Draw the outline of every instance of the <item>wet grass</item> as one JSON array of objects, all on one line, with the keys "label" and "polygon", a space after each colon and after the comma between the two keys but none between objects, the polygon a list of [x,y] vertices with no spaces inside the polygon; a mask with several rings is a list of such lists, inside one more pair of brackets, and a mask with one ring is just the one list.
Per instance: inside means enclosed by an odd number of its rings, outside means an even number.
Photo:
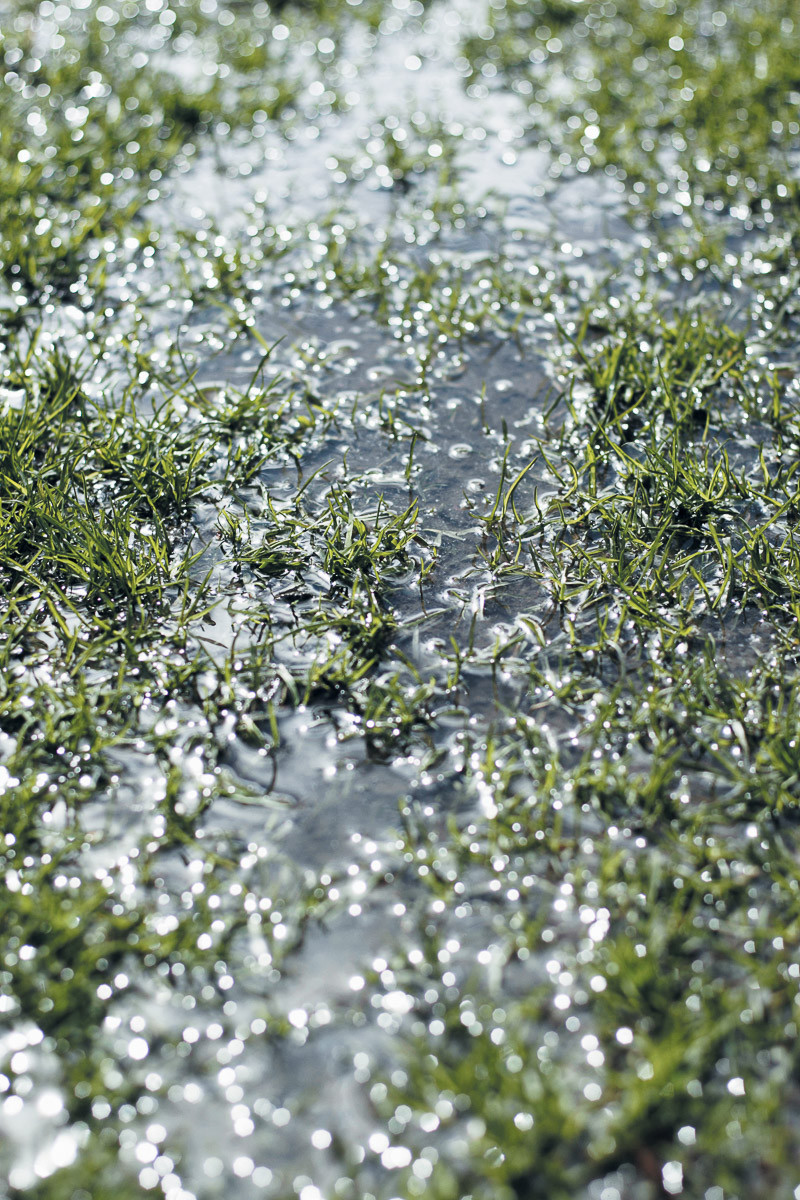
[{"label": "wet grass", "polygon": [[[350,40],[422,36],[433,5],[229,5],[5,6],[0,201],[0,805],[2,811],[0,1157],[12,1197],[289,1195],[332,1198],[737,1197],[794,1195],[798,1170],[797,1093],[800,518],[796,322],[796,17],[781,0],[756,7],[493,3],[484,25],[465,27],[457,70],[479,107],[499,88],[519,98],[519,124],[501,144],[549,151],[547,190],[613,179],[631,243],[583,247],[517,230],[497,199],[470,201],[462,148],[487,136],[420,107],[375,115],[324,163],[331,183],[315,220],[247,190],[254,145],[290,145],[310,127],[336,130],[353,100]],[[230,183],[237,221],[187,211],[170,197],[196,161]],[[332,345],[301,331],[332,308],[346,315],[345,335]],[[319,968],[305,958],[328,937],[350,939]],[[358,205],[378,194],[389,214],[379,227]],[[238,1152],[216,1137],[230,1115]],[[376,814],[389,796],[397,832]]]},{"label": "wet grass", "polygon": [[[794,192],[793,165],[797,142],[795,44],[799,32],[791,4],[777,2],[766,8],[742,4],[735,12],[694,3],[673,11],[669,4],[637,0],[608,7],[601,4],[515,3],[492,5],[488,28],[466,46],[475,77],[511,81],[528,101],[534,118],[556,114],[570,131],[578,171],[608,167],[632,185],[634,203],[647,202],[664,212],[679,215],[684,208],[742,203],[761,214],[790,202]],[[547,87],[553,75],[567,80],[575,94],[564,88]]]}]

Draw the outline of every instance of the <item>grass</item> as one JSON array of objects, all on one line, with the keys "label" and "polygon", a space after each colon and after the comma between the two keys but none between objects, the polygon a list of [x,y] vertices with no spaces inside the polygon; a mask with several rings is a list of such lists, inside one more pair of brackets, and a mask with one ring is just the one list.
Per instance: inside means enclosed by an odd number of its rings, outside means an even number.
[{"label": "grass", "polygon": [[[668,5],[632,0],[611,10],[597,4],[503,3],[492,7],[489,28],[466,47],[475,76],[510,78],[529,102],[534,118],[557,113],[571,132],[573,150],[582,170],[606,168],[622,172],[637,198],[675,215],[692,206],[741,203],[766,213],[792,199],[790,162],[798,131],[792,104],[797,75],[791,62],[797,28],[790,5],[777,2],[767,10],[744,4],[734,14],[697,3],[672,13]],[[548,70],[572,84],[575,94],[564,103],[547,86]],[[482,70],[489,63],[495,68],[491,74]]]}]

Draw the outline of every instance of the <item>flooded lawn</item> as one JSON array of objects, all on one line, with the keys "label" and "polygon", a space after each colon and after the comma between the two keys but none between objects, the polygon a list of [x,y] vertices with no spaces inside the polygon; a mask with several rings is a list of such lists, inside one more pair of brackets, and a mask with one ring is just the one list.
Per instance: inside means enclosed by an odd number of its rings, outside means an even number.
[{"label": "flooded lawn", "polygon": [[312,0],[278,3],[207,0],[0,0],[0,629],[0,1172],[9,1200],[292,1200],[695,1200],[800,1197],[798,1100],[800,704],[800,396],[798,342],[800,21],[788,0],[722,4],[665,0]]}]

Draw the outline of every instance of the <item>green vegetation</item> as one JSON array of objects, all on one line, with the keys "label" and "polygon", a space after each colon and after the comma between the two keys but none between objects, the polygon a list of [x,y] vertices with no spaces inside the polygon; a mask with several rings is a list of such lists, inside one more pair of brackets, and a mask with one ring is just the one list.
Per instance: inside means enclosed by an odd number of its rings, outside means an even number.
[{"label": "green vegetation", "polygon": [[495,0],[469,23],[457,4],[115,0],[101,4],[0,3],[0,599],[0,1167],[13,1200],[84,1200],[96,1197],[502,1200],[795,1197],[800,1173],[796,1120],[800,916],[796,829],[800,790],[800,398],[797,347],[798,24],[791,5]]},{"label": "green vegetation", "polygon": [[[634,203],[643,195],[670,214],[717,201],[746,204],[761,213],[791,203],[796,188],[793,165],[800,128],[796,120],[798,23],[792,4],[717,6],[707,2],[677,6],[672,0],[622,0],[614,4],[506,0],[491,6],[489,26],[466,47],[474,75],[510,81],[528,101],[532,116],[546,123],[553,115],[566,125],[578,171],[608,167],[632,185]],[[569,89],[552,86],[565,78]]]}]

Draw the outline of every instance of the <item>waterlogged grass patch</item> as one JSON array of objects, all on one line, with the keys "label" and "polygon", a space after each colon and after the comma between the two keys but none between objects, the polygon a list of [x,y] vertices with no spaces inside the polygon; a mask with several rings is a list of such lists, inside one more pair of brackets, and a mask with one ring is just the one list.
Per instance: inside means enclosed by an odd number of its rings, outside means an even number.
[{"label": "waterlogged grass patch", "polygon": [[13,1200],[152,1195],[317,1200],[697,1196],[712,1200],[794,1196],[798,1166],[797,1097],[800,519],[796,275],[796,16],[784,2],[721,12],[712,5],[495,3],[471,15],[451,3],[181,3],[8,4],[0,21],[5,89],[0,147],[0,878],[0,1163]]},{"label": "waterlogged grass patch", "polygon": [[[797,148],[796,73],[791,61],[799,29],[791,5],[779,0],[769,6],[739,5],[734,13],[699,3],[681,8],[639,0],[610,7],[601,4],[513,3],[492,4],[487,27],[465,47],[476,77],[508,79],[527,100],[533,120],[555,114],[566,124],[570,146],[584,171],[603,166],[621,170],[636,194],[673,213],[707,202],[742,202],[760,211],[789,200],[794,190],[794,156]],[[551,87],[553,76],[559,80],[559,89]]]}]

